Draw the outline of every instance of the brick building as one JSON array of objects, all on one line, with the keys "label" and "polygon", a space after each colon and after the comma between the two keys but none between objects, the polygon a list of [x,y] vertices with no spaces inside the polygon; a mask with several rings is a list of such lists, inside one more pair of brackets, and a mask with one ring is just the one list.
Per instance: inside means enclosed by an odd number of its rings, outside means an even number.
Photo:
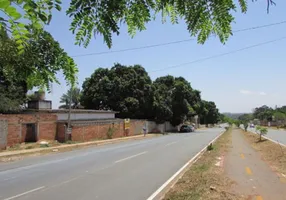
[{"label": "brick building", "polygon": [[105,139],[110,138],[110,130],[112,133],[111,138],[122,137],[132,135],[140,134],[145,122],[144,120],[131,120],[129,131],[124,130],[124,120],[115,118],[115,112],[111,111],[95,110],[71,110],[71,124],[72,130],[71,134],[66,135],[67,122],[68,116],[68,110],[55,110],[49,109],[43,110],[30,109],[20,114],[0,114],[0,149],[4,149],[7,147],[13,146],[20,143],[27,142],[36,142],[42,140],[57,140],[60,142],[65,142],[66,140],[79,141],[87,141],[99,139]]}]

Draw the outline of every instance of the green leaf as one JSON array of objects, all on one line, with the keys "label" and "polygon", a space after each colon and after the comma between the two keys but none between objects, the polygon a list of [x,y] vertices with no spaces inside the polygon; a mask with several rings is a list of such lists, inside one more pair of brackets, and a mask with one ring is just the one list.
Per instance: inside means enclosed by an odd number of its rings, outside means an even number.
[{"label": "green leaf", "polygon": [[61,11],[61,6],[58,4],[56,4],[55,7],[58,11]]},{"label": "green leaf", "polygon": [[21,18],[22,16],[16,9],[16,8],[12,6],[7,6],[9,7],[5,8],[5,12],[15,20],[17,20]]},{"label": "green leaf", "polygon": [[22,23],[18,23],[18,27],[23,28],[25,28],[26,25]]},{"label": "green leaf", "polygon": [[61,1],[61,0],[54,0],[59,4],[63,3]]},{"label": "green leaf", "polygon": [[39,18],[44,22],[45,22],[49,19],[44,15],[46,14],[39,13]]},{"label": "green leaf", "polygon": [[0,9],[4,9],[8,7],[10,5],[10,1],[8,0],[0,0]]}]

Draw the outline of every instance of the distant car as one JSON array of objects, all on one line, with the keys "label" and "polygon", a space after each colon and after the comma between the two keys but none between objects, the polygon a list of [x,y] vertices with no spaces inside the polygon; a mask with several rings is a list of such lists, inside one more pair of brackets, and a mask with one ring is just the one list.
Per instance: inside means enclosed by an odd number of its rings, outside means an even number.
[{"label": "distant car", "polygon": [[194,132],[195,128],[193,126],[187,125],[182,125],[180,129],[180,132]]},{"label": "distant car", "polygon": [[250,124],[250,128],[255,128],[255,125],[254,124]]}]

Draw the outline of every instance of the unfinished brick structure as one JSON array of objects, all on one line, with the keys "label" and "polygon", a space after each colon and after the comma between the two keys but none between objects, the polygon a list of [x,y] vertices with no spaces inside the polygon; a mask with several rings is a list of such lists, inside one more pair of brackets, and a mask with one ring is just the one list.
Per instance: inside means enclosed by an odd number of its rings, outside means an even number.
[{"label": "unfinished brick structure", "polygon": [[1,131],[1,137],[3,141],[0,143],[2,144],[0,148],[5,148],[8,146],[12,146],[24,142],[35,142],[39,140],[56,140],[57,116],[52,114],[8,114],[6,115],[0,114],[0,119],[2,126],[7,125],[7,131]]}]

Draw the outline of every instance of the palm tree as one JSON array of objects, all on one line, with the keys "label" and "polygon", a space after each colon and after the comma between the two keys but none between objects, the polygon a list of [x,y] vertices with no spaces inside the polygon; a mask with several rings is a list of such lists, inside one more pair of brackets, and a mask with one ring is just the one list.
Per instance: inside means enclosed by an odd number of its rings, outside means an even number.
[{"label": "palm tree", "polygon": [[64,105],[59,106],[59,108],[68,109],[69,107],[70,97],[71,99],[71,108],[73,109],[77,109],[81,107],[80,104],[80,102],[81,92],[79,88],[71,88],[73,89],[69,89],[66,94],[63,94],[60,99],[60,103],[64,103]]}]

